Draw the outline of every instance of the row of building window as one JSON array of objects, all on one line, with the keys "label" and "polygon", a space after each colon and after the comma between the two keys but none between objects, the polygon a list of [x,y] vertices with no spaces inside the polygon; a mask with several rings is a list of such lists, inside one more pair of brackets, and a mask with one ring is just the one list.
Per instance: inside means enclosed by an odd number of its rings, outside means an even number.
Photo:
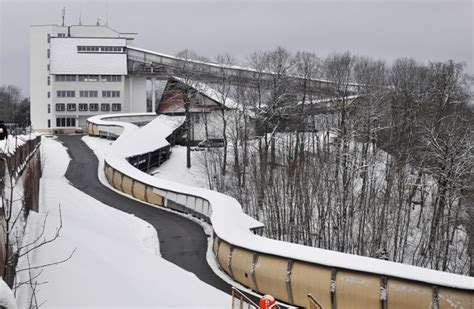
[{"label": "row of building window", "polygon": [[81,90],[80,92],[79,90],[80,97],[98,97],[98,91],[92,90]]},{"label": "row of building window", "polygon": [[77,80],[81,82],[99,82],[97,81],[106,82],[120,82],[121,80],[121,76],[119,75],[66,75],[55,75],[55,81],[58,82],[64,82],[75,81]]},{"label": "row of building window", "polygon": [[[96,90],[83,90],[79,91],[79,96],[84,98],[87,97],[91,97],[93,98],[98,97],[98,91]],[[63,98],[68,97],[75,97],[75,91],[65,90],[61,90],[57,91],[57,97]],[[109,97],[113,98],[120,97],[120,91],[102,91],[102,97]]]},{"label": "row of building window", "polygon": [[[67,108],[67,111],[76,111],[76,107],[80,111],[99,111],[99,104],[97,103],[89,103],[91,104],[84,103],[80,103],[76,105],[75,103],[67,103],[69,104],[61,103],[57,103],[55,106],[56,111],[61,112],[66,110]],[[103,111],[109,111],[112,107],[112,111],[121,111],[121,104],[119,103],[115,103],[111,104],[107,103],[101,103],[100,106],[100,110]],[[49,109],[48,112],[49,114]]]},{"label": "row of building window", "polygon": [[124,47],[118,46],[77,46],[77,51],[80,53],[89,53],[87,52],[94,53],[98,52],[115,53],[120,53],[124,51]]},{"label": "row of building window", "polygon": [[102,91],[102,97],[120,97],[120,91]]},{"label": "row of building window", "polygon": [[75,91],[64,90],[62,91],[57,91],[57,97],[75,97]]},{"label": "row of building window", "polygon": [[76,120],[75,118],[67,117],[62,117],[60,118],[56,118],[56,127],[75,127],[76,125]]}]

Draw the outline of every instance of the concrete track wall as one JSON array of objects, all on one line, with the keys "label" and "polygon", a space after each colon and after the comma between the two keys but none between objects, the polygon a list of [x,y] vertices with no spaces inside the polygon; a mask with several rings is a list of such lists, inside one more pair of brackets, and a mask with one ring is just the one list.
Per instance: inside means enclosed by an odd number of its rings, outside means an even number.
[{"label": "concrete track wall", "polygon": [[[302,307],[308,306],[307,294],[311,294],[326,308],[443,308],[474,308],[474,290],[458,289],[423,282],[424,278],[415,281],[373,273],[364,272],[334,267],[292,259],[284,256],[276,256],[236,246],[219,238],[215,233],[212,248],[221,269],[237,282],[262,294],[270,294],[282,301]],[[151,204],[167,207],[192,214],[202,218],[209,222],[212,208],[206,200],[199,197],[186,195],[147,185],[122,174],[106,163],[104,171],[108,181],[114,188]],[[88,122],[87,128],[90,135],[99,136],[99,130],[97,125]]]}]

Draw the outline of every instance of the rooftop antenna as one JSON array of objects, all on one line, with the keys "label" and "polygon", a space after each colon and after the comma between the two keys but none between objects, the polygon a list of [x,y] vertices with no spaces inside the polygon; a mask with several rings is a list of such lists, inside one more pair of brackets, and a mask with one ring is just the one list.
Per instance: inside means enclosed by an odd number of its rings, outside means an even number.
[{"label": "rooftop antenna", "polygon": [[80,6],[79,21],[79,26],[83,25],[82,24],[82,0],[80,0]]},{"label": "rooftop antenna", "polygon": [[106,0],[106,18],[105,25],[108,26],[108,0]]},{"label": "rooftop antenna", "polygon": [[63,6],[62,13],[62,26],[66,25],[65,24],[65,20],[66,8],[67,7]]}]

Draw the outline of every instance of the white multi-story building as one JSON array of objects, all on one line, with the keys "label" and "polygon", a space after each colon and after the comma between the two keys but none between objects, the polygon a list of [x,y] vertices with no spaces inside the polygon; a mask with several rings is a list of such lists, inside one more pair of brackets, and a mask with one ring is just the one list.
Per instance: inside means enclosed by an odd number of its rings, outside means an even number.
[{"label": "white multi-story building", "polygon": [[41,25],[31,27],[30,48],[30,74],[31,120],[33,129],[40,131],[51,131],[61,129],[65,131],[70,131],[84,127],[87,118],[96,114],[128,112],[147,112],[146,91],[147,78],[139,76],[129,77],[127,73],[127,55],[126,50],[127,44],[133,40],[134,34],[117,32],[105,26],[71,26]]}]

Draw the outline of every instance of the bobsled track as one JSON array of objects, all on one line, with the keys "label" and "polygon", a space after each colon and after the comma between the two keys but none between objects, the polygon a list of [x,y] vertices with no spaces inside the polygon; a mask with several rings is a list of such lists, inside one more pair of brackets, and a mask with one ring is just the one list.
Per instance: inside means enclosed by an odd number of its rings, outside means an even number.
[{"label": "bobsled track", "polygon": [[[337,252],[274,240],[256,235],[251,232],[264,226],[244,213],[236,199],[214,191],[192,187],[153,177],[145,172],[151,165],[158,166],[170,146],[166,139],[182,124],[182,119],[148,113],[99,116],[89,118],[86,125],[87,133],[92,136],[111,137],[117,138],[104,157],[104,174],[112,187],[145,203],[189,213],[210,223],[213,228],[213,251],[220,268],[237,282],[262,294],[270,294],[282,301],[299,306],[307,306],[307,295],[311,294],[326,308],[474,308],[474,278],[437,271],[404,264]],[[150,121],[141,128],[132,123]]]}]

